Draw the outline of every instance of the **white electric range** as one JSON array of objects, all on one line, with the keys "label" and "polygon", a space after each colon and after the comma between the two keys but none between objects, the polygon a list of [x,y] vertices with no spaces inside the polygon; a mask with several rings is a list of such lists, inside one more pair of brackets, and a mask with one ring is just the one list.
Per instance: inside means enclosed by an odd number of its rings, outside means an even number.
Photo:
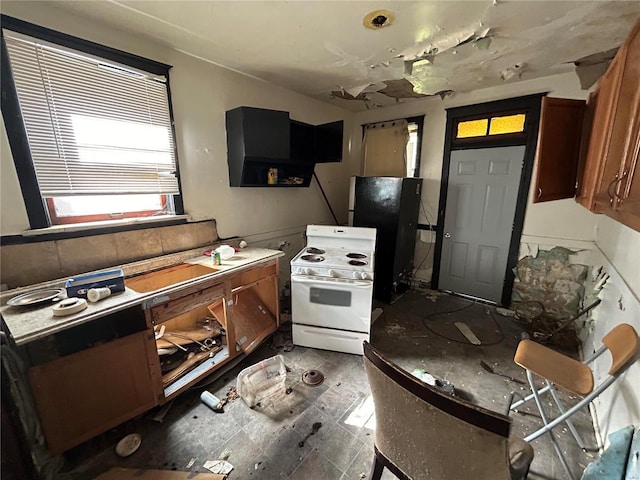
[{"label": "white electric range", "polygon": [[374,274],[374,256],[376,236],[376,228],[309,225],[307,229],[307,246],[291,260],[291,279],[293,343],[297,345],[363,355],[362,341],[370,339],[371,314]]}]

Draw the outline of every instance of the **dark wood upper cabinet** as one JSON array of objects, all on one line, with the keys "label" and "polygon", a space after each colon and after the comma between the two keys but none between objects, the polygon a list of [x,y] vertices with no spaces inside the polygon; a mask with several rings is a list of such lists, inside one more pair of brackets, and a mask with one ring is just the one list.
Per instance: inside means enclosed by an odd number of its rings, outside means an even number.
[{"label": "dark wood upper cabinet", "polygon": [[575,197],[576,177],[580,152],[583,119],[586,101],[543,97],[542,102],[537,154],[537,172],[535,182],[535,188],[534,203]]},{"label": "dark wood upper cabinet", "polygon": [[243,106],[226,112],[226,119],[228,146],[236,153],[255,160],[259,159],[272,160],[287,160],[290,156],[290,138],[289,113],[284,111],[270,110]]},{"label": "dark wood upper cabinet", "polygon": [[291,160],[297,163],[315,163],[315,152],[316,128],[312,125],[294,120],[290,120],[290,152]]},{"label": "dark wood upper cabinet", "polygon": [[344,121],[337,121],[321,125],[315,126],[315,159],[316,163],[340,162],[342,160],[343,144],[343,135]]}]

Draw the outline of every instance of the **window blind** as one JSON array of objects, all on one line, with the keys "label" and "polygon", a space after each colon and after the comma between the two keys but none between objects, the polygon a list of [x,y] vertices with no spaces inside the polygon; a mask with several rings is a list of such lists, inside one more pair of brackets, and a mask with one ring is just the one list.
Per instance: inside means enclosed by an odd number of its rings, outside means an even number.
[{"label": "window blind", "polygon": [[80,195],[126,194],[156,193],[161,194],[179,194],[174,143],[166,82],[166,78],[136,70],[130,67],[109,62],[13,32],[4,29],[5,38],[13,75],[41,195],[45,197]]}]

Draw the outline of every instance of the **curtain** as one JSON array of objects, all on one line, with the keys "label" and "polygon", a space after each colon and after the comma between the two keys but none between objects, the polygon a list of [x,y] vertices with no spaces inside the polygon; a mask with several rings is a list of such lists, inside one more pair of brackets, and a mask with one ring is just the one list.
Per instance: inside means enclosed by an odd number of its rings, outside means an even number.
[{"label": "curtain", "polygon": [[363,145],[364,163],[364,176],[382,176],[403,177],[407,176],[406,165],[406,149],[409,138],[408,123],[405,119],[366,125]]}]

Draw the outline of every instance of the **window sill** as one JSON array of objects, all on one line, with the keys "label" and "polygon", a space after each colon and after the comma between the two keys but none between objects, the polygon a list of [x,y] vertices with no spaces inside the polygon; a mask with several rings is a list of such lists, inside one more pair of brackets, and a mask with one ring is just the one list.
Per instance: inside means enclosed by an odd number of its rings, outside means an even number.
[{"label": "window sill", "polygon": [[168,225],[166,224],[185,223],[188,219],[189,215],[168,215],[166,216],[160,216],[144,217],[93,222],[63,225],[58,225],[40,229],[26,230],[22,232],[22,237],[57,236],[61,234],[77,234],[85,232],[88,234],[94,234],[105,233],[111,231],[122,231],[134,228],[151,227],[157,224]]}]

